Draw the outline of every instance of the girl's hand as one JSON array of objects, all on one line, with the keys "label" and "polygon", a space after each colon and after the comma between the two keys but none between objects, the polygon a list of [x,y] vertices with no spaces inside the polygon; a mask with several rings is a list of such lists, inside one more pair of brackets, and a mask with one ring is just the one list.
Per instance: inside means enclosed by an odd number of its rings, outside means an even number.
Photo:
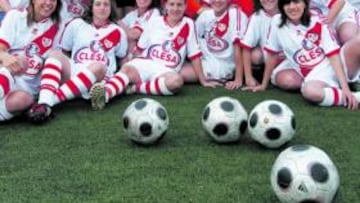
[{"label": "girl's hand", "polygon": [[260,85],[252,86],[248,86],[241,89],[244,91],[250,91],[255,92],[264,91],[266,89],[266,85],[262,85],[262,84]]},{"label": "girl's hand", "polygon": [[26,58],[18,56],[8,55],[2,62],[2,66],[6,67],[10,72],[13,75],[20,75],[24,73],[27,69],[27,65]]},{"label": "girl's hand", "polygon": [[255,86],[259,84],[254,77],[246,77],[245,82],[246,86],[252,87]]},{"label": "girl's hand", "polygon": [[225,87],[225,88],[230,90],[239,89],[243,84],[243,82],[242,81],[234,80],[235,81],[230,81],[226,82]]},{"label": "girl's hand", "polygon": [[223,86],[223,84],[217,81],[210,81],[206,80],[204,81],[200,81],[200,84],[205,87],[210,87],[214,88],[218,87]]},{"label": "girl's hand", "polygon": [[343,90],[342,93],[343,93],[343,97],[345,101],[345,105],[346,104],[348,109],[353,110],[357,110],[358,108],[359,103],[351,91],[347,90]]}]

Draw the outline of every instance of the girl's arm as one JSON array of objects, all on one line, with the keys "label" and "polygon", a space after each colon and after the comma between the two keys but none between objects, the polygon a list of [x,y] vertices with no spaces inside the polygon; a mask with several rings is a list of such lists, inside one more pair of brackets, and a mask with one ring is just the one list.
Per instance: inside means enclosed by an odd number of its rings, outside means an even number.
[{"label": "girl's arm", "polygon": [[3,12],[8,12],[11,8],[11,6],[8,0],[0,0],[0,10],[5,11]]},{"label": "girl's arm", "polygon": [[243,61],[242,49],[243,50],[239,45],[240,44],[234,44],[234,48],[235,64],[235,76],[234,81],[231,81],[227,82],[225,87],[228,89],[237,89],[243,85],[243,76],[244,74]]},{"label": "girl's arm", "polygon": [[244,48],[242,51],[243,57],[243,62],[245,78],[245,82],[246,86],[254,86],[258,83],[257,82],[254,77],[252,73],[251,55],[251,50],[249,49]]},{"label": "girl's arm", "polygon": [[27,63],[25,57],[18,56],[14,56],[8,53],[6,45],[0,44],[0,63],[3,67],[7,68],[12,75],[20,75],[26,71],[27,67]]},{"label": "girl's arm", "polygon": [[327,23],[332,24],[339,13],[345,4],[345,1],[343,0],[337,0],[331,7],[329,10],[329,12],[327,16]]},{"label": "girl's arm", "polygon": [[358,108],[358,102],[350,90],[349,85],[348,85],[344,70],[338,54],[336,54],[329,57],[330,63],[331,64],[336,75],[339,81],[343,94],[344,99],[346,104],[349,109],[353,109],[354,110]]},{"label": "girl's arm", "polygon": [[195,72],[201,85],[205,87],[213,87],[213,88],[218,86],[222,86],[222,84],[218,82],[214,81],[210,81],[206,80],[205,76],[204,76],[202,68],[201,61],[200,57],[197,57],[193,59],[192,58],[191,62]]},{"label": "girl's arm", "polygon": [[263,76],[262,83],[259,85],[251,87],[246,87],[242,90],[250,90],[254,92],[261,91],[265,90],[267,87],[270,80],[271,74],[277,63],[277,53],[268,52],[268,54],[267,59],[265,63],[265,67]]}]

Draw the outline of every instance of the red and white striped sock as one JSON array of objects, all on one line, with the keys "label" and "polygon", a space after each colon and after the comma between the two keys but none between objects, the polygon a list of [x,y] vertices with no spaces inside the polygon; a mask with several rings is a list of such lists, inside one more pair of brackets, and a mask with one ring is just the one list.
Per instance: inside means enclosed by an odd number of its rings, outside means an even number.
[{"label": "red and white striped sock", "polygon": [[12,86],[14,86],[11,84],[14,84],[14,78],[11,74],[7,68],[1,68],[0,71],[0,98],[2,98],[10,92]]},{"label": "red and white striped sock", "polygon": [[60,85],[61,79],[62,66],[60,61],[54,58],[49,58],[45,61],[41,76],[41,80],[39,98],[38,104],[46,104],[50,106],[52,106],[54,101],[54,97]]},{"label": "red and white striped sock", "polygon": [[165,83],[165,78],[163,77],[158,77],[153,80],[137,84],[136,85],[136,92],[139,93],[150,95],[173,95],[173,92],[169,91]]},{"label": "red and white striped sock", "polygon": [[124,91],[126,86],[129,84],[129,80],[128,76],[121,72],[119,72],[117,73],[107,81],[106,82],[105,86],[106,98],[106,102],[107,102],[112,98],[120,94]]},{"label": "red and white striped sock", "polygon": [[322,106],[344,106],[345,104],[342,94],[342,90],[338,88],[334,87],[326,87],[328,88],[324,88],[324,97],[323,101],[318,105]]},{"label": "red and white striped sock", "polygon": [[92,86],[96,81],[96,77],[94,73],[87,69],[85,67],[84,70],[64,83],[58,90],[56,93],[54,105],[63,101],[72,99],[82,94],[83,93],[88,92]]}]

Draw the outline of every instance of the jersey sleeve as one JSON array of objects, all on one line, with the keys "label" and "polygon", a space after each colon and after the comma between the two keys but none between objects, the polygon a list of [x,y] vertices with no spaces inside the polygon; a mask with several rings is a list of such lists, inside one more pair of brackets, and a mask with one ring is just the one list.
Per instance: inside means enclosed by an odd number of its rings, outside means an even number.
[{"label": "jersey sleeve", "polygon": [[17,36],[15,36],[17,32],[16,31],[18,23],[17,22],[21,15],[25,15],[23,13],[16,10],[10,10],[5,16],[1,24],[0,31],[0,43],[8,49],[14,44]]},{"label": "jersey sleeve", "polygon": [[338,44],[334,34],[326,25],[322,25],[321,39],[321,45],[323,48],[326,56],[331,56],[331,55],[339,52],[340,48],[340,47]]},{"label": "jersey sleeve", "polygon": [[245,13],[240,10],[241,9],[235,8],[231,8],[230,11],[231,12],[235,13],[236,19],[236,33],[233,37],[232,41],[234,42],[232,43],[241,42],[244,37],[244,33],[245,34],[248,22],[248,18]]},{"label": "jersey sleeve", "polygon": [[117,47],[116,48],[115,53],[117,57],[121,58],[125,57],[125,56],[127,53],[128,46],[127,37],[125,31],[121,28],[119,28],[120,32],[120,41]]},{"label": "jersey sleeve", "polygon": [[144,27],[143,26],[144,30],[139,39],[136,46],[137,46],[138,49],[143,50],[147,48],[150,44],[150,39],[152,31],[151,30],[155,28],[149,25],[154,25],[158,24],[155,22],[162,20],[161,17],[155,17],[157,18],[152,18]]},{"label": "jersey sleeve", "polygon": [[334,4],[338,2],[340,0],[322,0],[325,6],[326,5],[330,10],[332,8]]},{"label": "jersey sleeve", "polygon": [[261,37],[260,35],[263,34],[267,34],[265,33],[260,33],[260,30],[258,29],[260,24],[258,16],[255,12],[250,18],[249,21],[247,28],[245,32],[244,37],[242,41],[242,44],[244,48],[249,49],[253,48],[258,44],[259,44]]},{"label": "jersey sleeve", "polygon": [[188,23],[190,28],[187,44],[186,43],[187,54],[188,58],[192,60],[193,59],[197,58],[197,57],[201,56],[201,53],[199,45],[198,39],[195,28],[195,25],[193,21],[189,19],[187,23]]},{"label": "jersey sleeve", "polygon": [[209,11],[205,11],[201,13],[198,17],[195,22],[195,26],[197,35],[197,37],[202,38],[204,37],[205,33],[206,17],[208,13],[210,10]]},{"label": "jersey sleeve", "polygon": [[282,47],[279,40],[279,32],[278,34],[279,29],[280,19],[280,15],[275,15],[271,21],[271,23],[268,35],[266,44],[265,44],[264,48],[267,52],[274,53],[278,53],[282,51]]},{"label": "jersey sleeve", "polygon": [[144,17],[144,19],[143,19],[139,22],[133,25],[132,28],[134,28],[140,30],[142,32],[150,20],[154,18],[155,17],[161,16],[160,15],[160,13],[158,9],[153,9],[149,11],[148,12],[150,13],[146,13]]},{"label": "jersey sleeve", "polygon": [[132,13],[134,13],[134,11],[133,11],[129,12],[129,13],[125,15],[125,17],[121,19],[122,22],[128,27],[129,27],[131,23]]},{"label": "jersey sleeve", "polygon": [[77,33],[82,20],[80,19],[75,19],[69,23],[65,28],[60,39],[60,44],[61,48],[67,51],[71,51],[76,37],[76,33]]}]

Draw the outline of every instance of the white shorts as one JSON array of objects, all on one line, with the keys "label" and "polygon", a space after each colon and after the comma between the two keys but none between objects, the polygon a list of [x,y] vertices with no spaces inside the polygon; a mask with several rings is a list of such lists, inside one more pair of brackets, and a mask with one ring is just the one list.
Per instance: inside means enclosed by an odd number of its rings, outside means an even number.
[{"label": "white shorts", "polygon": [[290,61],[286,59],[284,59],[280,64],[275,67],[271,75],[271,83],[276,86],[277,86],[276,79],[277,73],[278,75],[281,71],[288,70],[293,70],[297,72],[301,77],[302,75],[302,74],[299,68],[295,68],[296,66],[291,65]]},{"label": "white shorts", "polygon": [[7,96],[3,97],[5,98],[0,99],[0,121],[1,121],[9,120],[14,117],[14,115],[9,112],[8,111],[6,107],[6,102]]},{"label": "white shorts", "polygon": [[[7,69],[2,67],[1,69],[0,67],[0,73],[5,75],[9,78],[13,78],[10,81],[10,92],[17,91],[24,91],[34,96],[38,94],[39,90],[40,78],[39,80],[40,74],[36,79],[30,80],[25,80],[25,78],[21,76],[17,76],[13,77]],[[7,111],[6,104],[7,95],[4,96],[4,97],[0,99],[0,121],[8,120],[12,118],[14,115]]]},{"label": "white shorts", "polygon": [[162,64],[150,59],[140,58],[135,58],[124,64],[126,66],[130,66],[137,70],[140,76],[142,82],[147,81],[149,81],[165,73],[172,72],[176,72],[176,71],[166,67],[167,66],[162,65]]},{"label": "white shorts", "polygon": [[27,81],[26,76],[12,76],[8,70],[6,68],[2,67],[0,69],[0,74],[3,74],[7,76],[7,78],[11,78],[14,79],[10,81],[10,91],[14,91],[19,90],[25,91],[32,95],[36,95],[39,93],[40,83],[40,74],[35,78]]},{"label": "white shorts", "polygon": [[[340,87],[340,84],[337,76],[332,66],[321,66],[321,67],[315,68],[305,77],[304,82],[303,84],[307,82],[317,80],[317,81],[321,81],[327,84],[332,87]],[[340,60],[342,64],[344,70],[345,76],[348,82],[352,82],[357,81],[359,77],[359,73],[355,76],[353,78],[349,78],[347,71],[347,66],[344,59],[344,55],[343,46],[340,51]]]},{"label": "white shorts", "polygon": [[338,14],[338,16],[334,19],[333,26],[336,30],[337,29],[344,23],[347,22],[351,22],[355,24],[357,24],[356,14],[356,10],[348,3],[345,3],[344,7],[341,10]]},{"label": "white shorts", "polygon": [[207,57],[201,60],[203,73],[206,79],[209,80],[214,80],[222,82],[225,82],[230,80],[233,79],[235,70],[235,65],[226,63],[213,57],[208,57],[207,55]]}]

